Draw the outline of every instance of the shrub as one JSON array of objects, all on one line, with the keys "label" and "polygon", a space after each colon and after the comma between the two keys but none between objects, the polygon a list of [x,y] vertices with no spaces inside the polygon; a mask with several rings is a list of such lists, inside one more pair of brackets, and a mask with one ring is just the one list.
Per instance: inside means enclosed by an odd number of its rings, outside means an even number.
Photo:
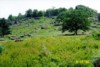
[{"label": "shrub", "polygon": [[100,47],[97,45],[92,46],[96,49],[98,49]]},{"label": "shrub", "polygon": [[1,54],[3,50],[3,46],[1,44],[0,46],[0,54]]},{"label": "shrub", "polygon": [[92,37],[97,40],[100,40],[100,32],[95,31],[93,32],[92,33]]}]

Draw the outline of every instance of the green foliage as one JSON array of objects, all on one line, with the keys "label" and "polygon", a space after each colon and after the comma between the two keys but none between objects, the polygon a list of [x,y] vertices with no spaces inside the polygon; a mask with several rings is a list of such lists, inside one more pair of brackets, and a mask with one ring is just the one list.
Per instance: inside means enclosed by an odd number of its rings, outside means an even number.
[{"label": "green foliage", "polygon": [[1,44],[0,47],[0,55],[4,49],[4,48]]},{"label": "green foliage", "polygon": [[[12,16],[12,15],[9,15],[9,17],[8,17],[8,21],[10,24],[13,24],[14,21],[19,20],[20,21],[20,20],[27,20],[28,18],[35,18],[35,19],[39,19],[39,17],[45,16],[44,17],[50,17],[50,18],[55,18],[55,16],[59,15],[57,19],[58,21],[60,21],[60,22],[63,20],[63,15],[59,13],[61,13],[67,11],[67,9],[66,8],[58,8],[59,9],[51,8],[51,9],[47,9],[46,11],[38,11],[36,8],[35,10],[29,9],[26,11],[25,15],[21,15],[21,13],[20,12],[18,16]],[[96,16],[97,12],[95,10],[92,9],[83,5],[78,5],[78,6],[76,6],[76,8],[77,10],[81,10],[83,11],[89,15],[89,17],[93,17]],[[73,8],[68,9],[68,11],[70,11],[73,10]],[[59,14],[60,14],[60,15]],[[62,17],[61,16],[62,16]],[[93,18],[92,19],[93,19]]]},{"label": "green foliage", "polygon": [[33,12],[32,16],[34,17],[38,17],[38,10],[34,9],[36,10],[33,10]]},{"label": "green foliage", "polygon": [[77,4],[76,9],[81,10],[88,14],[90,16],[88,17],[93,17],[97,15],[97,11],[94,10],[90,8],[83,5],[78,5]]},{"label": "green foliage", "polygon": [[[25,14],[25,17],[28,18],[33,18],[38,19],[36,18],[44,16],[47,17],[51,17],[56,16],[60,13],[66,10],[65,8],[57,8],[59,9],[51,8],[53,9],[48,9],[45,11],[39,11],[36,9],[32,11],[31,9],[27,10]],[[11,17],[12,19],[12,16]]]},{"label": "green foliage", "polygon": [[20,12],[17,17],[17,20],[20,20],[24,18],[24,17]]},{"label": "green foliage", "polygon": [[13,21],[14,20],[12,15],[9,15],[8,19],[9,21]]},{"label": "green foliage", "polygon": [[[36,67],[53,67],[51,66],[58,67],[67,67],[65,66],[74,67],[81,67],[79,66],[84,67],[93,67],[93,66],[92,62],[91,57],[95,56],[95,53],[97,53],[99,49],[100,48],[96,49],[94,47],[96,44],[99,48],[100,46],[100,41],[89,38],[88,37],[88,40],[86,36],[59,36],[55,37],[47,36],[43,36],[39,37],[34,37],[31,39],[25,40],[21,42],[15,42],[11,41],[7,42],[0,42],[0,44],[4,44],[2,45],[6,48],[5,49],[0,56],[0,66],[2,67],[6,66],[4,67],[28,67],[26,66],[33,67],[31,66]],[[86,45],[86,48],[82,48],[82,46],[83,46]]]},{"label": "green foliage", "polygon": [[2,36],[6,35],[10,33],[9,29],[9,25],[3,17],[1,20],[0,18],[0,36]]},{"label": "green foliage", "polygon": [[44,16],[43,12],[41,11],[38,12],[38,17],[40,17]]},{"label": "green foliage", "polygon": [[66,14],[66,12],[62,12],[59,14],[58,15],[56,19],[56,23],[57,21],[59,23],[64,21],[64,18]]},{"label": "green foliage", "polygon": [[53,8],[51,9],[47,9],[45,13],[45,16],[48,17],[56,16],[62,12],[67,10],[65,9],[67,8],[59,8],[57,9]]},{"label": "green foliage", "polygon": [[8,20],[10,22],[15,21],[17,18],[17,16],[15,16],[9,15]]},{"label": "green foliage", "polygon": [[30,17],[31,19],[32,15],[32,10],[30,8],[29,10],[27,10],[25,15],[27,16],[25,17]]},{"label": "green foliage", "polygon": [[[64,25],[68,24],[68,27],[63,29],[67,30],[72,31],[76,30],[73,28],[77,28],[79,31],[80,29],[84,30],[88,29],[89,23],[87,22],[88,18],[87,14],[84,13],[83,10],[70,8],[67,12],[65,8],[61,8],[57,9],[53,8],[54,9],[48,9],[48,11],[46,11],[46,14],[44,11],[32,10],[34,11],[30,10],[27,14],[26,12],[27,17],[25,17],[20,14],[19,13],[18,17],[14,17],[19,20],[20,20],[21,23],[13,25],[10,26],[11,34],[12,35],[7,36],[8,38],[10,37],[21,40],[20,39],[20,38],[24,40],[22,41],[16,41],[10,40],[8,39],[7,41],[3,42],[0,41],[0,44],[4,44],[0,46],[0,67],[93,67],[92,60],[91,58],[97,55],[98,51],[99,49],[100,51],[100,41],[92,38],[92,37],[85,35],[78,36],[80,35],[74,36],[62,36],[61,32],[57,30],[62,27],[60,26],[57,27],[52,24],[52,23],[56,19],[49,18],[45,18],[55,16],[59,14],[58,18],[57,16],[57,21],[62,22],[60,23],[64,22]],[[45,14],[46,17],[41,17]],[[5,47],[5,49],[3,52],[3,47]],[[39,17],[38,21],[36,18],[38,18]]]},{"label": "green foliage", "polygon": [[97,40],[100,40],[100,32],[98,31],[93,31],[92,33],[92,37]]},{"label": "green foliage", "polygon": [[81,10],[75,10],[77,9],[73,10],[67,11],[66,12],[65,14],[67,14],[63,17],[63,19],[64,17],[63,22],[62,28],[63,32],[67,30],[71,32],[74,32],[74,34],[77,34],[78,29],[79,30],[83,30],[84,31],[88,29],[89,29],[90,23],[88,19],[88,16],[86,12],[85,14],[85,12]]}]

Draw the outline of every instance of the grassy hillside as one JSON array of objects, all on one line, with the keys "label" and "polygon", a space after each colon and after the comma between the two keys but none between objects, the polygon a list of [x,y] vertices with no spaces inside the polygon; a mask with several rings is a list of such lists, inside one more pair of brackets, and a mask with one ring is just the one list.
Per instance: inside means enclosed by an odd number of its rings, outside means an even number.
[{"label": "grassy hillside", "polygon": [[[36,33],[37,34],[42,33],[41,30],[45,29],[46,30],[53,30],[54,28],[55,27],[51,24],[50,23],[54,22],[54,19],[52,19],[43,17],[41,18],[36,20],[35,18],[34,20],[34,18],[22,21],[19,22],[21,23],[13,25],[10,27],[11,31],[12,36],[13,35],[17,35],[30,34],[35,34]],[[42,28],[43,28],[44,29],[42,29]],[[46,32],[45,31],[45,33],[46,33]]]},{"label": "grassy hillside", "polygon": [[[87,6],[82,5],[78,5],[73,8],[59,8],[53,7],[46,10],[31,9],[31,8],[27,10],[24,14],[19,13],[17,16],[9,15],[7,19],[3,18],[0,18],[0,67],[100,67],[100,24],[99,22],[100,20],[99,13],[95,10]],[[26,9],[25,5],[30,5],[28,1],[27,0],[27,4],[23,4],[24,2],[23,0],[23,3],[15,4],[12,2],[11,6],[15,5],[17,6],[19,5],[23,5]],[[44,4],[45,6],[45,2],[43,0]],[[94,65],[96,64],[99,65],[99,66]],[[33,4],[33,6],[37,6],[35,5]],[[13,8],[16,9],[17,7]],[[14,1],[17,2],[17,1],[18,0]],[[6,12],[9,13],[9,11]]]},{"label": "grassy hillside", "polygon": [[55,36],[60,34],[61,33],[60,28],[62,28],[58,26],[54,26],[53,21],[54,23],[55,19],[42,17],[43,18],[38,19],[30,18],[32,19],[25,20],[21,20],[19,24],[15,24],[10,26],[11,34],[4,37],[9,40],[8,37],[16,39],[26,39],[39,36]]},{"label": "grassy hillside", "polygon": [[[17,24],[10,26],[11,34],[6,36],[5,37],[6,40],[4,41],[0,41],[0,67],[93,67],[93,64],[94,60],[98,59],[98,58],[100,55],[98,54],[100,51],[100,41],[95,39],[90,35],[82,35],[72,36],[66,35],[64,34],[69,34],[69,32],[61,33],[61,26],[54,26],[53,21],[54,23],[54,19],[49,18],[45,18],[43,17],[38,20],[32,18],[27,20],[21,20],[19,24]],[[97,27],[96,24],[91,24],[94,25],[96,25],[92,27],[90,31],[96,30],[95,31],[99,30],[99,26],[97,23]],[[82,34],[82,31],[77,32],[80,34]],[[93,28],[94,27],[96,28]],[[17,39],[19,40],[16,40]]]}]

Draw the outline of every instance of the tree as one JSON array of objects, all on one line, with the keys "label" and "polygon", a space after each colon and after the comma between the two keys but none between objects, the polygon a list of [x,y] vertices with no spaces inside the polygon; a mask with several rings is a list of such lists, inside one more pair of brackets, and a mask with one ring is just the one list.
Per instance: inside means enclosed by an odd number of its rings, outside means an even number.
[{"label": "tree", "polygon": [[59,14],[58,15],[56,19],[56,22],[60,23],[61,21],[62,23],[66,14],[66,12],[64,11]]},{"label": "tree", "polygon": [[32,17],[33,12],[32,11],[31,9],[30,9],[26,11],[26,17]]},{"label": "tree", "polygon": [[75,35],[77,35],[77,31],[80,30],[81,30],[85,31],[89,29],[90,23],[88,19],[89,15],[88,17],[87,13],[83,12],[85,11],[79,10],[73,9],[75,10],[66,11],[66,15],[62,18],[65,18],[63,19],[62,30],[63,32],[67,30],[70,32],[74,32]]},{"label": "tree", "polygon": [[44,15],[43,12],[44,11],[39,11],[38,13],[38,17],[42,17]]},{"label": "tree", "polygon": [[57,12],[57,15],[61,13],[62,12],[66,11],[68,9],[64,8],[58,8],[56,12]]},{"label": "tree", "polygon": [[9,25],[3,17],[1,20],[0,18],[0,36],[2,36],[6,35],[10,33],[9,26]]},{"label": "tree", "polygon": [[46,10],[45,15],[47,17],[51,17],[52,16],[52,12],[51,9],[47,9],[49,10]]},{"label": "tree", "polygon": [[24,17],[20,12],[17,17],[18,20],[20,20],[24,18]]},{"label": "tree", "polygon": [[79,11],[79,9],[84,11],[85,12],[91,17],[93,17],[97,15],[97,11],[94,10],[86,6],[82,5],[77,5],[75,9],[78,9]]},{"label": "tree", "polygon": [[10,16],[8,17],[7,21],[11,26],[15,20],[16,22],[17,16],[8,15]]},{"label": "tree", "polygon": [[59,12],[59,9],[51,8],[53,9],[47,9],[45,13],[46,18],[47,17],[50,17],[57,16]]},{"label": "tree", "polygon": [[35,17],[33,18],[38,17],[38,10],[34,9],[36,10],[33,10],[32,18],[33,17]]},{"label": "tree", "polygon": [[100,13],[98,13],[98,20],[100,23]]},{"label": "tree", "polygon": [[13,21],[14,19],[12,15],[9,15],[8,19],[9,21]]},{"label": "tree", "polygon": [[[56,18],[56,22],[60,23],[63,22],[64,18],[66,15],[66,13],[67,9],[63,8],[59,8],[58,10],[59,12]],[[72,7],[68,9],[69,12],[75,9],[72,8]]]}]

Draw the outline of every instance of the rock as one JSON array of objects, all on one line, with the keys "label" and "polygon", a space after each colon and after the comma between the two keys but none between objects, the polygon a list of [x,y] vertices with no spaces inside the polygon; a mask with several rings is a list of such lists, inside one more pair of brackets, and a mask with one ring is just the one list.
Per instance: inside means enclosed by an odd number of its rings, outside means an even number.
[{"label": "rock", "polygon": [[55,23],[54,26],[61,26],[62,24]]},{"label": "rock", "polygon": [[28,37],[31,37],[31,34],[27,34]]},{"label": "rock", "polygon": [[42,24],[41,29],[48,29],[48,25],[43,25]]},{"label": "rock", "polygon": [[97,28],[97,26],[90,26],[93,28]]},{"label": "rock", "polygon": [[57,22],[52,22],[49,24],[55,24]]},{"label": "rock", "polygon": [[0,38],[0,41],[5,41],[4,38]]},{"label": "rock", "polygon": [[15,42],[20,42],[24,40],[21,39],[15,39]]},{"label": "rock", "polygon": [[23,36],[25,35],[20,35],[21,38],[25,37]]},{"label": "rock", "polygon": [[9,36],[7,37],[11,40],[14,40],[15,38],[15,36]]}]

